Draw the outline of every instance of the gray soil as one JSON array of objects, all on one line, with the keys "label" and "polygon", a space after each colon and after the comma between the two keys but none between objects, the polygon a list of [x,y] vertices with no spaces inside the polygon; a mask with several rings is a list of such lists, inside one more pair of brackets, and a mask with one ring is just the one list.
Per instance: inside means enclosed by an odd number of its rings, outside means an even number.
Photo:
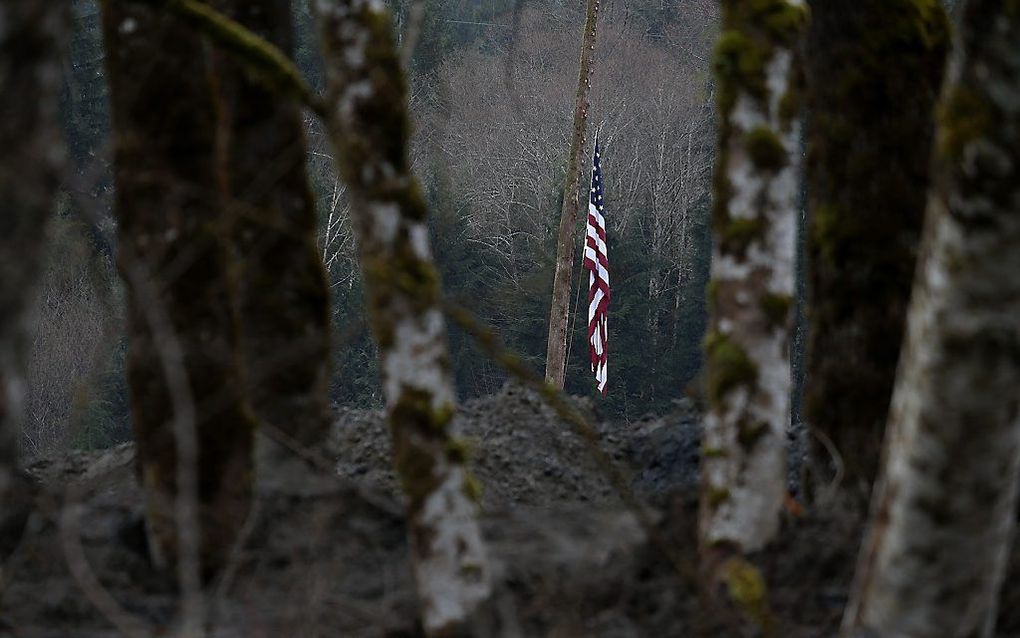
[{"label": "gray soil", "polygon": [[[480,637],[641,638],[758,636],[733,610],[695,586],[697,549],[694,539],[699,418],[689,405],[679,403],[673,413],[627,425],[598,422],[608,452],[631,475],[633,488],[651,507],[657,522],[654,543],[609,488],[586,446],[532,394],[509,387],[500,394],[464,404],[457,425],[473,446],[473,470],[484,486],[484,531],[496,568],[496,592],[467,634]],[[212,637],[420,637],[399,495],[389,466],[386,427],[379,413],[340,409],[334,442],[316,469],[292,462],[261,474],[256,506],[225,576],[211,587],[206,598]],[[154,568],[146,554],[139,491],[134,482],[132,447],[123,446],[102,453],[76,454],[35,464],[29,471],[44,488],[17,550],[3,561],[0,576],[0,637],[105,638],[122,635],[113,622],[133,622],[151,636],[173,635],[180,622],[175,578]],[[783,539],[755,558],[769,584],[769,599],[778,622],[775,635],[793,638],[834,636],[861,534],[860,518],[836,506],[786,520]],[[1018,620],[1011,617],[1020,588],[1010,584],[1003,606],[1001,636],[1020,636]],[[675,566],[665,557],[664,543],[678,560]],[[596,409],[582,401],[582,407],[597,419]]]},{"label": "gray soil", "polygon": [[[509,384],[499,394],[466,402],[461,408],[452,428],[468,442],[472,471],[483,487],[482,504],[484,510],[497,510],[513,506],[545,506],[575,503],[617,504],[618,500],[605,477],[594,462],[588,446],[535,393]],[[625,425],[601,420],[588,399],[577,399],[576,404],[599,430],[603,449],[630,474],[634,489],[647,500],[662,501],[669,493],[696,487],[698,480],[698,452],[700,444],[700,421],[689,401],[678,402],[674,411],[665,417],[648,416],[634,424]],[[390,442],[383,412],[339,409],[334,452],[338,475],[374,488],[395,499],[400,499],[399,486],[390,464]]]}]

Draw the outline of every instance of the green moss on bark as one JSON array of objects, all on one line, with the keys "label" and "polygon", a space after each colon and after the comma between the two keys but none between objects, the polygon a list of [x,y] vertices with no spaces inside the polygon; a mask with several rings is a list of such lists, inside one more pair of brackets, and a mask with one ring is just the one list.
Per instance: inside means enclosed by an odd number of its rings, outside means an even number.
[{"label": "green moss on bark", "polygon": [[480,503],[483,495],[483,487],[480,481],[472,474],[465,470],[464,475],[464,493],[470,500],[476,503]]},{"label": "green moss on bark", "polygon": [[987,136],[997,119],[993,107],[985,97],[976,93],[961,85],[956,85],[947,95],[940,107],[939,146],[940,152],[949,159],[959,159],[962,155],[963,150],[971,141]]},{"label": "green moss on bark", "polygon": [[710,401],[719,406],[728,393],[739,387],[751,387],[756,383],[758,374],[757,367],[741,346],[722,333],[717,331],[710,333],[706,341],[707,367],[707,389]]},{"label": "green moss on bark", "polygon": [[470,447],[466,440],[458,437],[451,437],[446,444],[446,455],[449,460],[454,463],[463,464],[467,463],[470,457]]},{"label": "green moss on bark", "polygon": [[723,458],[729,455],[724,448],[711,446],[703,446],[701,452],[701,459]]},{"label": "green moss on bark", "polygon": [[753,97],[763,99],[766,94],[766,65],[773,55],[776,47],[793,48],[807,20],[808,13],[806,7],[793,5],[785,0],[754,0],[748,1],[726,0],[723,4],[723,20],[724,30],[718,39],[715,54],[715,74],[720,81],[719,90],[719,103],[723,113],[727,113],[734,106],[739,91],[744,91]]},{"label": "green moss on bark", "polygon": [[760,307],[763,314],[772,326],[779,327],[784,327],[788,325],[792,303],[792,297],[788,295],[783,295],[772,293],[766,293],[760,300]]},{"label": "green moss on bark", "polygon": [[777,133],[767,126],[758,126],[747,133],[745,139],[746,148],[756,168],[765,171],[775,172],[785,167],[788,161],[787,154],[782,142]]},{"label": "green moss on bark", "polygon": [[759,421],[743,421],[738,424],[737,439],[740,446],[746,451],[750,451],[754,446],[769,430],[769,424]]},{"label": "green moss on bark", "polygon": [[728,559],[720,569],[731,600],[738,605],[742,612],[760,628],[766,636],[773,635],[775,620],[768,601],[768,592],[766,583],[760,571],[753,565],[741,557],[735,556]]},{"label": "green moss on bark", "polygon": [[[317,241],[318,217],[305,169],[306,149],[300,107],[244,73],[244,67],[219,51],[214,56],[220,116],[220,166],[228,213],[228,231],[236,254],[240,256],[236,270],[243,361],[247,370],[247,394],[258,419],[303,445],[316,446],[326,440],[331,422],[328,393],[330,349],[330,301],[326,275]],[[212,5],[242,26],[251,30],[248,42],[261,36],[287,54],[293,49],[290,7],[276,0],[211,0]],[[274,158],[276,179],[264,185],[265,167],[266,157]]]},{"label": "green moss on bark", "polygon": [[803,100],[801,93],[802,89],[801,85],[802,79],[799,72],[791,86],[780,100],[779,107],[779,115],[781,127],[784,132],[788,132],[791,126],[797,119],[800,115]]},{"label": "green moss on bark", "polygon": [[734,107],[741,89],[757,97],[764,97],[766,89],[764,67],[767,51],[746,35],[737,30],[727,30],[721,34],[716,45],[714,63],[716,77],[720,79],[718,102],[720,111],[728,114]]},{"label": "green moss on bark", "polygon": [[940,87],[948,44],[949,23],[938,0],[815,0],[805,59],[807,69],[808,149],[807,171],[811,225],[809,252],[811,325],[805,403],[806,417],[828,434],[844,458],[846,475],[845,484],[866,497],[875,472],[902,336],[926,201],[934,123],[933,108]]},{"label": "green moss on bark", "polygon": [[707,506],[712,510],[717,509],[730,498],[730,490],[723,488],[711,488],[706,492]]},{"label": "green moss on bark", "polygon": [[748,219],[726,219],[717,230],[719,236],[718,240],[720,248],[723,253],[735,255],[742,258],[753,241],[762,241],[766,228],[766,223],[762,218],[757,217]]},{"label": "green moss on bark", "polygon": [[[179,363],[194,410],[195,445],[200,559],[205,577],[212,577],[226,559],[249,510],[252,485],[254,419],[242,400],[243,373],[239,366],[236,279],[227,237],[217,160],[217,105],[201,40],[189,25],[146,3],[110,0],[102,5],[113,120],[115,176],[120,265],[128,285],[128,376],[138,458],[146,494],[147,523],[156,551],[172,563],[178,554],[177,521],[174,503],[178,496],[178,469],[186,436],[173,419],[182,409],[182,394],[167,369],[167,337],[160,331],[171,330],[180,353]],[[121,28],[131,22],[135,29]]]},{"label": "green moss on bark", "polygon": [[[452,435],[449,428],[455,412],[453,403],[442,398],[452,394],[444,335],[426,328],[440,311],[440,278],[426,247],[414,233],[427,231],[427,205],[408,159],[411,126],[407,110],[407,84],[392,37],[390,14],[369,3],[338,2],[335,8],[324,2],[322,20],[330,101],[336,107],[329,117],[330,134],[342,176],[349,187],[370,319],[383,364],[395,468],[409,501],[411,534],[417,559],[427,557],[428,552],[446,550],[432,545],[437,522],[421,518],[422,507],[429,496],[456,472],[463,472],[463,494],[477,501],[481,492],[480,484],[466,471],[467,444]],[[416,362],[427,384],[400,384],[388,376],[386,363],[390,357],[405,355],[393,352],[404,330],[410,330],[416,338],[433,338],[432,352]],[[353,65],[350,51],[358,51],[365,60]],[[458,521],[466,535],[473,533],[471,522]],[[481,566],[461,565],[467,570],[484,571]]]}]

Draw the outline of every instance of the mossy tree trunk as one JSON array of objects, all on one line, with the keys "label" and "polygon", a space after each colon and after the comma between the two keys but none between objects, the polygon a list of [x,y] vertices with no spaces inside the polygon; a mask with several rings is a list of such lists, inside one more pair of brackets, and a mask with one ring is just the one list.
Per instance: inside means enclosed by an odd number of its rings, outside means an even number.
[{"label": "mossy tree trunk", "polygon": [[[225,176],[226,203],[234,249],[237,253],[238,310],[248,398],[257,418],[304,447],[323,443],[329,432],[330,328],[328,283],[317,243],[317,215],[305,168],[306,150],[300,106],[248,78],[240,66],[225,54],[220,54],[216,64],[220,101],[222,171]],[[212,5],[289,55],[293,48],[291,8],[289,0],[215,0]]]},{"label": "mossy tree trunk", "polygon": [[923,260],[915,282],[902,361],[893,396],[884,467],[872,507],[872,525],[861,554],[854,592],[844,622],[845,636],[910,636],[914,638],[965,638],[993,635],[996,602],[1007,565],[1014,530],[1020,449],[1020,127],[1020,4],[1003,0],[970,0],[962,15],[961,44],[942,105],[933,190],[928,204]]},{"label": "mossy tree trunk", "polygon": [[191,28],[156,4],[129,0],[108,0],[103,7],[113,122],[116,198],[120,266],[128,287],[129,386],[141,478],[146,494],[146,516],[151,548],[158,560],[183,561],[197,550],[206,577],[225,559],[249,508],[252,474],[253,421],[242,403],[235,298],[227,246],[216,155],[216,113],[209,66],[202,39]]},{"label": "mossy tree trunk", "polygon": [[798,44],[808,13],[802,0],[774,0],[770,2],[723,1],[722,31],[715,54],[719,90],[720,134],[716,173],[710,331],[706,341],[707,388],[710,404],[705,426],[700,534],[705,547],[756,552],[777,533],[786,483],[786,432],[789,421],[791,385],[789,351],[798,205],[799,114],[797,109],[800,72]]},{"label": "mossy tree trunk", "polygon": [[933,111],[942,77],[949,37],[948,21],[939,0],[813,0],[806,58],[809,120],[807,169],[810,217],[810,327],[805,412],[806,421],[830,438],[840,453],[845,472],[844,487],[866,500],[878,463],[882,438],[904,327],[904,320],[921,231],[934,123]]},{"label": "mossy tree trunk", "polygon": [[392,435],[396,469],[408,498],[412,556],[426,633],[440,636],[461,626],[490,591],[489,566],[478,523],[475,484],[466,472],[463,445],[449,432],[455,404],[440,296],[440,283],[431,253],[425,200],[408,162],[410,124],[407,111],[407,85],[393,41],[391,20],[382,3],[359,0],[322,0],[317,4],[324,31],[329,103],[333,105],[329,126],[340,171],[349,188],[370,319],[380,354],[383,386]]},{"label": "mossy tree trunk", "polygon": [[25,414],[28,333],[34,286],[41,268],[47,222],[53,212],[65,159],[58,115],[58,97],[61,86],[61,57],[71,29],[68,3],[6,2],[0,9],[0,146],[0,269],[0,556],[18,536],[26,513],[26,485],[17,472],[19,441]]},{"label": "mossy tree trunk", "polygon": [[573,119],[573,125],[564,186],[562,207],[560,214],[547,346],[545,379],[559,389],[564,387],[566,364],[566,355],[569,338],[569,310],[573,275],[575,246],[578,240],[577,221],[579,206],[579,195],[578,190],[581,156],[584,150],[588,110],[588,99],[594,54],[599,0],[588,0],[579,63],[579,72]]}]

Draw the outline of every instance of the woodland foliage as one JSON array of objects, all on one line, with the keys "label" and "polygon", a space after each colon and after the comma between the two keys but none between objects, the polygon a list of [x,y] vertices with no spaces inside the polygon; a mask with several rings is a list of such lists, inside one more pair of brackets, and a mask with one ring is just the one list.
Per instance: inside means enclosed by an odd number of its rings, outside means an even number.
[{"label": "woodland foliage", "polygon": [[[843,636],[991,636],[1015,530],[1020,448],[1015,389],[1020,373],[1017,158],[1020,12],[1014,0],[723,1],[720,33],[714,4],[701,0],[613,5],[601,33],[588,121],[602,142],[614,287],[612,399],[593,402],[597,414],[630,424],[686,393],[707,398],[693,453],[635,468],[701,466],[696,546],[678,551],[675,524],[693,528],[678,494],[657,520],[582,404],[561,392],[559,373],[539,377],[545,341],[552,278],[558,299],[570,225],[555,221],[579,193],[565,192],[584,131],[589,30],[575,93],[577,5],[448,0],[431,6],[351,0],[235,2],[231,0],[106,1],[78,0],[64,76],[58,72],[62,16],[27,4],[0,16],[0,76],[38,98],[39,111],[14,101],[3,137],[27,158],[25,181],[6,157],[0,192],[9,203],[12,232],[0,237],[2,324],[0,428],[0,552],[15,551],[46,489],[25,462],[69,448],[99,448],[130,435],[142,511],[137,552],[155,575],[176,567],[183,636],[206,624],[205,586],[235,573],[267,478],[338,474],[327,458],[333,407],[385,408],[392,462],[406,507],[403,521],[421,628],[428,636],[449,636],[476,624],[510,579],[491,566],[469,443],[457,432],[457,399],[493,393],[510,377],[530,388],[582,443],[663,564],[719,622],[771,637],[777,625],[764,568],[813,516],[846,515],[861,529],[872,480],[879,473],[844,620]],[[59,514],[69,567],[96,608],[123,630],[90,573],[79,527],[82,503],[70,501]],[[567,392],[589,394],[581,281],[571,311]],[[960,33],[948,86],[938,98],[953,16]],[[282,444],[286,465],[255,455],[257,434]],[[815,435],[817,450],[789,444],[803,430]],[[805,367],[807,425],[797,424]],[[640,425],[630,432],[675,435],[671,428]],[[787,459],[808,463],[804,477],[787,473]],[[274,358],[301,352],[310,353],[288,369]],[[57,136],[60,122],[68,139],[68,168]],[[70,481],[72,499],[93,489]]]},{"label": "woodland foliage", "polygon": [[[452,1],[429,4],[411,63],[412,160],[430,207],[437,262],[447,296],[466,301],[533,365],[542,367],[555,250],[555,217],[560,205],[571,98],[576,76],[577,23],[584,18],[580,4],[525,4],[511,51],[512,2],[496,0],[480,4]],[[677,0],[673,3],[642,2],[605,6],[593,77],[591,126],[601,128],[614,283],[613,344],[614,387],[602,408],[626,420],[668,407],[698,375],[706,313],[704,290],[709,268],[709,191],[714,154],[713,89],[710,61],[718,10],[709,0]],[[61,114],[78,180],[58,213],[52,234],[54,265],[45,271],[32,358],[33,405],[24,443],[30,455],[72,447],[102,447],[129,438],[130,422],[124,377],[123,296],[112,266],[116,251],[108,138],[109,110],[98,10],[95,0],[75,0],[73,37],[67,55]],[[328,139],[318,122],[306,118],[309,171],[316,201],[319,246],[328,274],[336,338],[330,396],[335,404],[364,407],[382,405],[375,349],[366,326],[347,189],[334,172]],[[455,327],[449,335],[456,386],[462,399],[493,393],[508,377]],[[323,88],[324,76],[318,36],[309,3],[294,2],[295,61],[314,89]],[[590,392],[582,316],[574,299],[566,388],[573,393]],[[393,2],[398,34],[407,28],[408,2]]]}]

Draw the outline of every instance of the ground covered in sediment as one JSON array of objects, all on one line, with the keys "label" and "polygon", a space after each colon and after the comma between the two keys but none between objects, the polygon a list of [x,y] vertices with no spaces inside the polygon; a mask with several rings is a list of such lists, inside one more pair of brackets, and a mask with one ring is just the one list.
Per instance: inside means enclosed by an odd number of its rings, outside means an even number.
[{"label": "ground covered in sediment", "polygon": [[[457,426],[472,443],[474,472],[484,486],[484,530],[496,567],[496,593],[471,630],[475,637],[640,638],[756,635],[733,611],[695,587],[696,545],[694,539],[699,418],[687,404],[678,404],[673,412],[626,425],[601,421],[590,404],[581,405],[598,423],[610,455],[630,472],[634,490],[651,506],[657,521],[654,543],[614,495],[584,445],[533,394],[511,387],[497,395],[466,403]],[[327,464],[262,480],[254,513],[226,574],[206,596],[212,635],[220,637],[420,637],[399,496],[387,459],[388,443],[380,413],[340,410],[334,443],[323,454]],[[153,569],[146,555],[139,494],[132,469],[133,451],[129,444],[103,453],[77,454],[38,462],[30,469],[44,491],[16,553],[4,559],[0,581],[0,637],[104,638],[122,635],[113,623],[129,624],[152,635],[171,635],[179,622],[179,604],[173,577]],[[845,599],[861,530],[860,516],[833,505],[786,520],[783,538],[754,559],[767,578],[776,636],[798,638],[834,636]],[[1009,578],[999,636],[1020,636],[1020,579]],[[667,561],[661,543],[669,545],[679,565]]]}]

